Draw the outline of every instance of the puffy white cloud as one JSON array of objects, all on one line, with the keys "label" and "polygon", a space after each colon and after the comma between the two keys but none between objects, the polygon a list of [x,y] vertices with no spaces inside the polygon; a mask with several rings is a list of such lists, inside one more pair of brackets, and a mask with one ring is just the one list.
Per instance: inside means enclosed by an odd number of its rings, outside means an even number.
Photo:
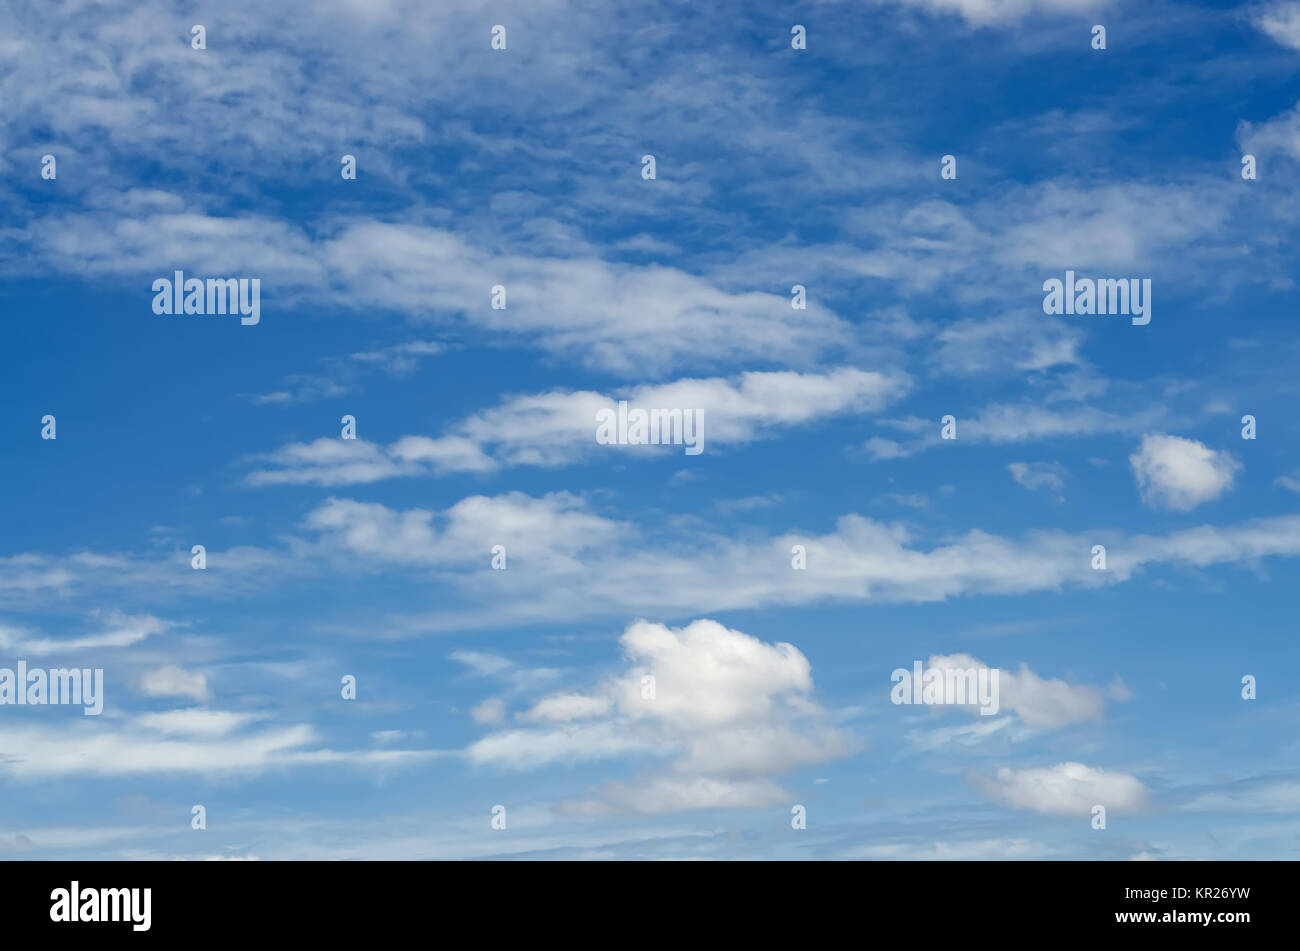
[{"label": "puffy white cloud", "polygon": [[589,800],[564,802],[562,810],[581,814],[621,810],[654,814],[703,807],[769,805],[789,798],[773,779],[799,766],[820,763],[852,754],[858,742],[833,726],[811,698],[813,686],[809,661],[790,643],[770,644],[703,618],[679,629],[640,620],[627,628],[620,641],[632,667],[589,692],[564,691],[544,697],[519,719],[543,726],[492,733],[466,750],[471,761],[526,769],[550,763],[606,758],[634,753],[673,757],[669,770],[629,783],[609,783],[598,788]]},{"label": "puffy white cloud", "polygon": [[998,769],[994,778],[978,777],[974,781],[989,797],[1000,804],[1047,814],[1089,816],[1094,805],[1102,805],[1110,812],[1133,812],[1144,808],[1149,801],[1150,791],[1136,778],[1128,774],[1097,769],[1075,762],[1064,762],[1052,767],[1020,770],[1004,767]]},{"label": "puffy white cloud", "polygon": [[[620,681],[616,696],[622,710],[632,716],[657,720],[687,729],[767,721],[781,705],[794,703],[812,691],[811,666],[801,652],[790,643],[769,644],[710,620],[698,620],[680,630],[641,620],[629,626],[620,641],[636,667]],[[655,676],[655,699],[643,700],[641,677]]]},{"label": "puffy white cloud", "polygon": [[1231,487],[1241,463],[1225,451],[1216,451],[1197,441],[1164,434],[1149,434],[1144,436],[1138,449],[1130,458],[1140,494],[1145,504],[1154,507],[1185,511],[1218,497]]}]

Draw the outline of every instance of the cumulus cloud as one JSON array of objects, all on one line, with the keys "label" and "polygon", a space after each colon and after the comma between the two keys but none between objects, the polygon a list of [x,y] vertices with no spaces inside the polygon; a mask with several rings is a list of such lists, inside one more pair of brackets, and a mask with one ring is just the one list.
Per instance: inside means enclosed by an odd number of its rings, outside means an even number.
[{"label": "cumulus cloud", "polygon": [[769,643],[703,618],[679,629],[640,620],[627,628],[620,641],[631,667],[588,692],[568,691],[546,695],[518,718],[532,727],[494,733],[473,744],[466,752],[472,762],[514,769],[635,754],[672,758],[668,768],[632,783],[612,782],[597,788],[589,799],[562,803],[561,811],[582,814],[622,811],[657,813],[709,807],[769,805],[789,799],[775,779],[795,768],[848,756],[859,747],[853,738],[837,729],[814,701],[810,663],[791,643]]},{"label": "cumulus cloud", "polygon": [[1231,488],[1240,463],[1225,451],[1216,451],[1197,441],[1164,434],[1150,434],[1143,436],[1139,449],[1129,457],[1143,503],[1151,507],[1185,511],[1216,498]]},{"label": "cumulus cloud", "polygon": [[1094,805],[1103,805],[1110,812],[1133,812],[1143,809],[1149,801],[1150,792],[1135,776],[1090,767],[1076,762],[1064,762],[1052,767],[1020,770],[1003,767],[998,769],[994,778],[977,777],[974,782],[994,801],[1000,804],[1047,814],[1089,816]]}]

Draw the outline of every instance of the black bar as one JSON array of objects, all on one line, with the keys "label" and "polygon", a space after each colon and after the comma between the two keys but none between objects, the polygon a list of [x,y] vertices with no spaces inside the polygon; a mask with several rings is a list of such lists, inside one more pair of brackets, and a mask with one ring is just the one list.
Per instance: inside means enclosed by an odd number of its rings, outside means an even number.
[{"label": "black bar", "polygon": [[[534,942],[569,936],[614,941],[632,937],[692,947],[701,935],[773,937],[784,932],[812,944],[842,944],[828,936],[845,928],[851,944],[864,943],[883,933],[916,937],[918,948],[947,936],[994,947],[1020,947],[1031,935],[1053,943],[1079,935],[1131,933],[1143,940],[1212,940],[1219,944],[1272,932],[1293,935],[1294,864],[1282,862],[1141,863],[1137,862],[746,862],[728,863],[552,862],[58,862],[0,862],[6,936],[124,940],[237,939],[277,936],[330,941],[409,935],[421,942],[463,944],[515,935]],[[52,921],[59,888],[70,893],[75,880],[86,913],[86,892],[108,889],[149,889],[149,930],[135,930],[143,921],[143,890],[138,905],[115,892],[123,922]],[[1154,919],[1120,921],[1116,916],[1136,914]],[[1209,913],[1209,924],[1188,918]]]}]

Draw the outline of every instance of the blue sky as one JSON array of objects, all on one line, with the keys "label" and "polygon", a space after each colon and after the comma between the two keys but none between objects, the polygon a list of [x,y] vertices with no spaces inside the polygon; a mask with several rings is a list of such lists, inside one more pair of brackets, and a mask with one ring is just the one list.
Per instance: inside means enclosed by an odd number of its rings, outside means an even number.
[{"label": "blue sky", "polygon": [[[0,706],[0,854],[10,858],[1294,858],[1300,850],[1300,756],[1294,598],[1300,549],[1300,467],[1293,279],[1300,193],[1300,6],[1008,0],[617,5],[336,0],[267,4],[9,4],[1,14],[0,275],[7,332],[0,385],[7,451],[0,475],[0,666],[104,668],[104,713],[67,706]],[[1001,670],[999,713],[892,704],[890,672],[916,663]],[[616,402],[703,411],[703,451],[598,444],[594,411]],[[1044,314],[1043,282],[1066,274],[1151,280],[1152,320]],[[180,268],[189,276],[260,280],[261,320],[153,313],[151,284]]]}]

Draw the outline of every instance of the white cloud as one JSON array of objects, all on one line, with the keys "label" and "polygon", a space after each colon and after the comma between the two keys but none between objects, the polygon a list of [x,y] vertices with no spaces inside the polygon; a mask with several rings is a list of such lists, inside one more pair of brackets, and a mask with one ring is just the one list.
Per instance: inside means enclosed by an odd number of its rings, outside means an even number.
[{"label": "white cloud", "polygon": [[504,545],[508,571],[517,559],[532,559],[555,570],[580,553],[609,543],[628,530],[626,526],[586,511],[583,500],[565,493],[551,493],[538,499],[516,492],[496,497],[468,496],[440,514],[418,509],[399,512],[378,504],[331,498],[308,514],[305,524],[350,553],[384,563],[441,566],[465,566],[466,552],[481,552],[486,565],[493,545]]},{"label": "white cloud", "polygon": [[[447,655],[450,659],[466,666],[477,676],[494,679],[503,685],[509,695],[532,694],[550,684],[563,673],[560,669],[545,667],[526,667],[502,655],[489,651],[457,650]],[[490,716],[498,711],[496,704],[501,703],[499,711],[504,720],[505,708],[504,702],[493,698],[485,701],[477,707],[481,715]]]},{"label": "white cloud", "polygon": [[203,861],[262,861],[256,854],[250,853],[246,855],[208,855],[204,857]]},{"label": "white cloud", "polygon": [[1061,501],[1064,487],[1063,469],[1059,464],[1014,462],[1009,464],[1008,469],[1012,477],[1018,484],[1031,491],[1045,489],[1057,499]]},{"label": "white cloud", "polygon": [[445,345],[435,341],[415,340],[365,351],[355,352],[344,357],[334,357],[323,360],[324,367],[321,372],[291,374],[284,379],[283,389],[251,397],[253,402],[261,405],[298,403],[344,395],[357,389],[365,374],[377,372],[396,378],[408,376],[417,369],[425,358],[443,353],[447,349]]},{"label": "white cloud", "polygon": [[505,720],[505,703],[500,698],[488,698],[481,703],[469,709],[469,713],[472,719],[478,724],[495,724]]},{"label": "white cloud", "polygon": [[[312,582],[346,566],[348,572],[409,571],[414,578],[441,584],[436,606],[424,611],[417,605],[387,617],[390,635],[403,636],[511,623],[654,615],[678,618],[710,612],[813,603],[926,602],[961,596],[1086,589],[1122,583],[1149,568],[1241,563],[1268,557],[1300,555],[1300,515],[1283,515],[1218,526],[1206,525],[1162,535],[1135,535],[1099,526],[1076,532],[1038,530],[1005,536],[977,530],[954,535],[919,533],[905,523],[877,521],[855,513],[840,516],[828,530],[765,534],[716,529],[700,519],[664,519],[650,512],[637,523],[613,520],[595,512],[587,501],[561,492],[539,498],[514,493],[495,497],[471,496],[441,511],[403,510],[345,499],[328,499],[306,517],[307,538],[292,538],[284,549],[209,549],[209,564],[221,563],[221,573],[187,571],[188,553],[150,559],[80,553],[74,556],[22,555],[0,560],[0,601],[35,604],[55,590],[65,599],[130,595],[135,598],[240,597]],[[53,589],[7,587],[10,571],[29,577],[33,571],[52,579]],[[1090,548],[1100,542],[1108,547],[1107,572],[1090,570]],[[507,547],[509,572],[491,571],[490,548],[497,543]],[[790,571],[791,547],[805,545],[809,569]]]},{"label": "white cloud", "polygon": [[514,770],[528,770],[556,763],[571,763],[611,758],[635,752],[653,751],[655,747],[649,739],[635,735],[611,721],[591,724],[572,724],[561,727],[536,730],[518,729],[493,733],[471,744],[465,752],[469,761],[477,765],[488,764]]},{"label": "white cloud", "polygon": [[1047,13],[1075,14],[1095,11],[1098,6],[1096,0],[876,0],[882,3],[896,3],[920,7],[936,13],[958,14],[972,26],[986,26],[991,24],[1019,20],[1030,14]]},{"label": "white cloud", "polygon": [[0,628],[0,646],[13,650],[34,654],[53,654],[104,648],[116,648],[132,646],[148,638],[165,632],[170,627],[168,623],[150,615],[132,616],[115,610],[108,616],[107,629],[99,633],[64,639],[36,637],[26,632],[11,628]]},{"label": "white cloud", "polygon": [[1185,511],[1218,497],[1231,487],[1240,463],[1225,451],[1216,451],[1197,441],[1163,434],[1147,434],[1130,460],[1143,502],[1151,507]]},{"label": "white cloud", "polygon": [[1102,805],[1110,812],[1133,812],[1143,809],[1149,801],[1150,792],[1139,780],[1128,774],[1097,769],[1075,762],[1065,762],[1048,768],[1018,770],[999,768],[994,778],[978,778],[974,781],[989,797],[1000,804],[1047,814],[1089,816],[1094,805]]},{"label": "white cloud", "polygon": [[451,652],[450,658],[468,666],[480,675],[491,676],[499,674],[509,670],[517,666],[508,658],[491,652],[462,650]]},{"label": "white cloud", "polygon": [[[1205,565],[1300,553],[1300,516],[1282,516],[1220,527],[1204,526],[1160,536],[1131,536],[1112,530],[1026,532],[1018,536],[1001,536],[978,530],[922,543],[905,524],[880,522],[855,514],[841,516],[829,532],[770,535],[718,533],[694,521],[669,525],[617,523],[590,512],[580,499],[514,495],[459,504],[443,513],[395,511],[379,505],[334,499],[307,520],[325,531],[315,547],[322,558],[347,559],[354,569],[406,566],[414,570],[434,570],[473,596],[474,606],[448,605],[434,613],[393,618],[394,628],[409,633],[498,625],[512,621],[657,614],[677,617],[705,612],[836,601],[925,602],[972,594],[1012,594],[1105,586],[1124,582],[1145,568],[1163,565]],[[523,556],[518,564],[511,558],[507,585],[490,568],[486,551],[496,539]],[[1090,548],[1099,542],[1108,545],[1108,571],[1091,571]],[[795,544],[806,547],[808,570],[790,571],[790,551]],[[491,605],[481,605],[484,585],[494,585]]]},{"label": "white cloud", "polygon": [[518,718],[523,721],[569,722],[575,720],[602,716],[610,710],[612,703],[610,698],[572,693],[562,693],[548,696],[541,700],[530,709],[519,714]]},{"label": "white cloud", "polygon": [[194,708],[155,713],[147,713],[136,716],[134,723],[142,729],[172,736],[205,737],[218,737],[225,736],[248,724],[266,718],[266,714],[234,712]]},{"label": "white cloud", "polygon": [[1300,3],[1290,2],[1280,2],[1258,7],[1251,18],[1256,26],[1280,44],[1296,50],[1300,50]]},{"label": "white cloud", "polygon": [[1011,728],[1016,723],[1013,717],[990,717],[984,717],[967,724],[942,728],[910,731],[907,735],[907,739],[920,750],[927,751],[939,750],[949,746],[974,747],[984,742],[986,738],[994,734],[1006,732],[1010,735],[1015,735]]},{"label": "white cloud", "polygon": [[149,696],[186,696],[202,703],[211,697],[205,674],[188,672],[173,664],[153,670],[147,671],[141,676],[140,687],[142,692]]},{"label": "white cloud", "polygon": [[709,620],[697,620],[679,630],[641,620],[627,627],[620,641],[632,667],[589,693],[565,691],[543,698],[519,719],[546,726],[495,732],[467,749],[471,761],[518,769],[553,763],[601,759],[632,754],[674,757],[669,772],[653,774],[634,783],[609,783],[597,788],[591,799],[563,803],[562,811],[584,814],[624,811],[655,813],[707,807],[769,805],[789,798],[773,779],[798,766],[825,762],[852,754],[859,744],[834,726],[811,698],[813,686],[809,661],[790,643],[769,644]]},{"label": "white cloud", "polygon": [[1243,153],[1254,154],[1262,167],[1261,174],[1267,174],[1267,167],[1273,163],[1269,160],[1278,157],[1292,161],[1300,161],[1300,104],[1261,123],[1240,122],[1237,132],[1238,143]]},{"label": "white cloud", "polygon": [[619,398],[627,400],[630,408],[698,410],[704,415],[698,430],[701,448],[739,445],[772,435],[782,428],[818,425],[838,416],[876,412],[908,391],[910,382],[906,375],[843,368],[819,374],[784,371],[744,373],[734,379],[688,379],[631,388],[613,398],[589,391],[555,391],[509,398],[494,408],[466,418],[441,437],[405,436],[386,447],[360,440],[321,438],[310,444],[290,444],[260,459],[273,465],[250,473],[246,480],[253,485],[300,484],[338,485],[429,473],[483,472],[521,465],[562,466],[599,454],[623,451],[683,454],[684,448],[602,446],[596,443],[596,415],[601,409],[616,409]]},{"label": "white cloud", "polygon": [[363,439],[348,440],[322,437],[310,443],[295,443],[286,445],[263,458],[275,464],[277,468],[254,471],[246,479],[252,485],[309,484],[326,486],[368,483],[396,477],[420,474],[427,470],[416,464],[396,459],[381,447]]},{"label": "white cloud", "polygon": [[[847,324],[815,302],[802,311],[792,310],[786,296],[746,289],[726,290],[707,279],[673,267],[631,265],[587,256],[581,245],[571,257],[495,253],[474,243],[468,236],[433,227],[362,219],[333,223],[329,236],[318,239],[287,223],[260,216],[222,217],[166,212],[130,217],[102,210],[48,216],[30,223],[27,239],[31,254],[54,269],[76,267],[81,274],[132,280],[155,273],[158,261],[173,261],[194,273],[255,273],[278,288],[285,306],[302,307],[326,302],[359,310],[385,309],[407,314],[412,321],[450,325],[465,319],[484,335],[512,338],[623,376],[666,373],[678,367],[767,360],[778,351],[788,365],[809,364],[851,341]],[[480,304],[495,283],[509,287],[508,309],[498,311]],[[175,248],[186,248],[184,260],[176,258]]]},{"label": "white cloud", "polygon": [[[991,404],[969,415],[958,417],[958,438],[962,444],[981,443],[1017,443],[1065,437],[1140,432],[1162,419],[1164,411],[1157,406],[1137,411],[1114,413],[1088,406],[1057,409],[1035,403]],[[864,446],[873,459],[882,460],[907,457],[923,449],[952,444],[940,438],[940,428],[936,420],[911,417],[897,420],[881,420],[884,424],[914,437],[906,443],[875,437]]]},{"label": "white cloud", "polygon": [[[1099,719],[1102,715],[1108,691],[1099,687],[1071,684],[1062,680],[1041,678],[1022,662],[1018,672],[999,669],[998,684],[999,711],[1014,712],[1025,725],[1032,728],[1056,728],[1084,720]],[[972,670],[984,669],[989,666],[970,655],[956,654],[930,657],[928,663],[929,668]],[[1126,695],[1115,688],[1108,692],[1113,700],[1129,699]],[[978,712],[978,702],[970,708]]]},{"label": "white cloud", "polygon": [[959,841],[925,841],[882,843],[849,849],[841,857],[882,860],[970,861],[1039,859],[1053,855],[1056,850],[1043,844],[1025,839],[1012,838]]},{"label": "white cloud", "polygon": [[1084,339],[1083,331],[1076,325],[1041,320],[1041,315],[1015,313],[988,318],[967,319],[946,326],[937,336],[938,346],[931,358],[939,372],[975,375],[1012,371],[1041,372],[1056,367],[1068,367],[1083,363],[1078,351]]},{"label": "white cloud", "polygon": [[257,730],[245,729],[257,716],[219,711],[180,710],[157,714],[145,714],[128,721],[89,718],[70,727],[16,726],[0,729],[0,747],[6,751],[0,769],[18,779],[41,779],[71,775],[127,775],[182,773],[197,774],[258,773],[273,768],[286,768],[316,764],[353,764],[373,769],[395,766],[440,755],[435,750],[337,751],[319,746],[317,731],[305,724]]},{"label": "white cloud", "polygon": [[1294,814],[1300,810],[1300,776],[1293,771],[1287,773],[1259,776],[1196,789],[1181,794],[1184,801],[1177,808],[1186,811],[1237,812],[1255,814]]},{"label": "white cloud", "polygon": [[557,810],[570,815],[600,815],[621,812],[655,815],[710,808],[744,809],[769,807],[790,802],[790,794],[774,782],[760,779],[725,779],[708,776],[657,775],[633,783],[611,782],[602,786],[596,799],[561,802]]}]

